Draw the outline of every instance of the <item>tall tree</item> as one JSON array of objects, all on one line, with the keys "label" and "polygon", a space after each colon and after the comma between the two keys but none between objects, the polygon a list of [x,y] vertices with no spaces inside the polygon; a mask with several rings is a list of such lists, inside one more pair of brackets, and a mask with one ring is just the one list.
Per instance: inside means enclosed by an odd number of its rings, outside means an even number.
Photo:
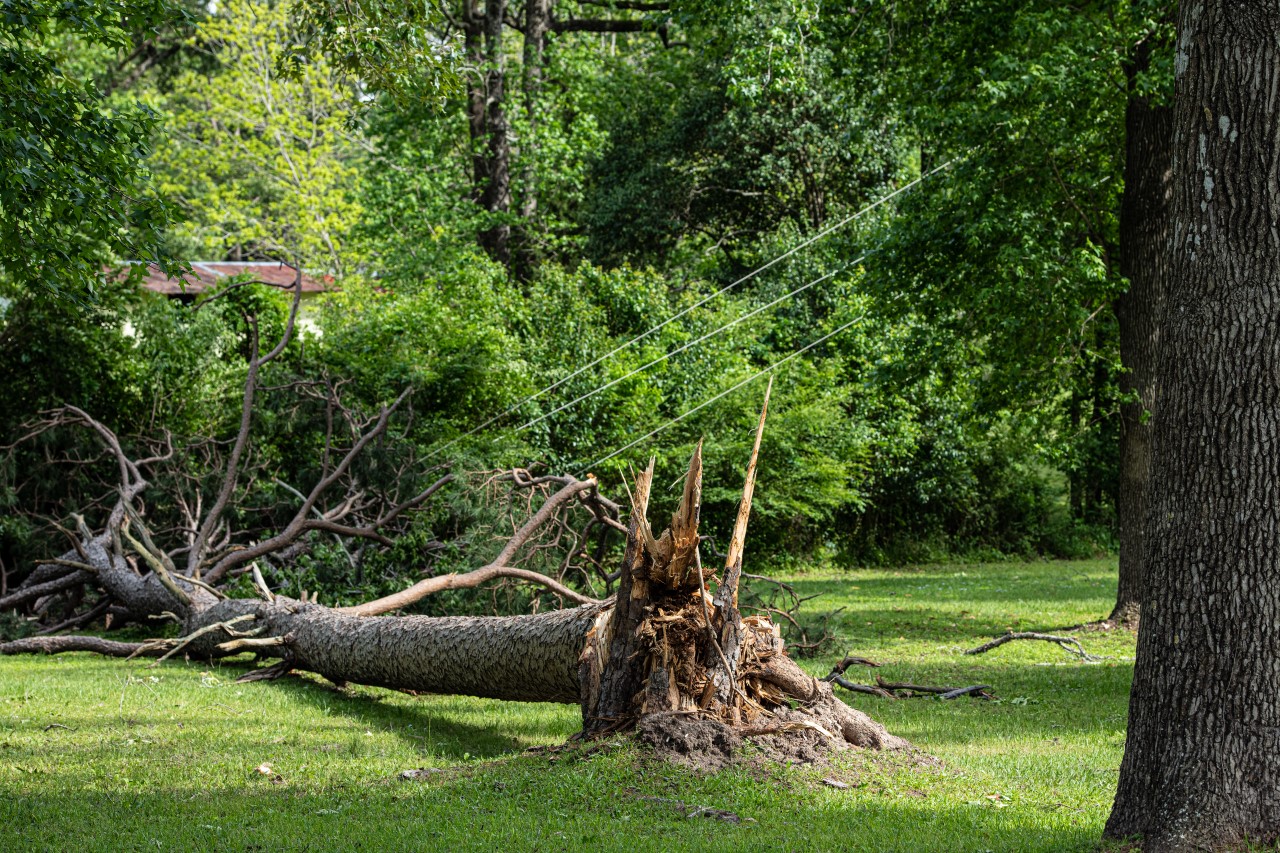
[{"label": "tall tree", "polygon": [[1143,836],[1146,851],[1220,849],[1280,838],[1280,651],[1280,456],[1274,450],[1280,431],[1280,377],[1274,367],[1280,343],[1280,237],[1273,226],[1280,216],[1280,103],[1280,4],[1207,1],[1181,5],[1176,60],[1172,269],[1157,376],[1160,395],[1155,414],[1147,547],[1144,562],[1147,579],[1126,746],[1114,808],[1105,830],[1109,837]]},{"label": "tall tree", "polygon": [[[1150,411],[1155,399],[1154,364],[1167,270],[1171,156],[1172,4],[1165,0],[1108,0],[1079,10],[1022,0],[1002,0],[965,7],[945,2],[908,7],[884,3],[890,47],[850,47],[851,56],[868,55],[874,66],[883,51],[888,90],[936,159],[963,153],[959,182],[938,182],[933,197],[920,197],[920,216],[902,218],[906,249],[890,268],[897,280],[908,270],[922,274],[912,305],[929,304],[938,322],[954,323],[969,334],[987,335],[998,352],[991,387],[997,407],[1021,400],[1043,414],[1056,386],[1071,387],[1065,417],[1079,436],[1067,462],[1074,510],[1092,522],[1114,509],[1120,540],[1120,583],[1111,619],[1134,626],[1140,609]],[[849,28],[865,26],[869,14],[843,23]]]},{"label": "tall tree", "polygon": [[[363,139],[349,127],[354,97],[335,64],[318,55],[305,62],[292,57],[289,46],[299,38],[289,7],[251,0],[226,0],[196,28],[194,41],[206,58],[206,65],[177,74],[169,84],[167,134],[151,162],[163,193],[183,207],[187,221],[176,231],[191,254],[214,259],[287,258],[340,273],[351,259],[346,234],[362,212],[356,199],[357,159]],[[292,62],[288,75],[279,73],[283,59]]]},{"label": "tall tree", "polygon": [[1109,621],[1136,627],[1141,608],[1151,433],[1150,417],[1156,398],[1155,370],[1170,262],[1168,244],[1170,235],[1172,190],[1172,105],[1144,81],[1152,72],[1152,54],[1160,45],[1158,28],[1154,28],[1141,38],[1126,69],[1128,95],[1124,124],[1126,139],[1123,194],[1119,224],[1119,269],[1130,284],[1115,301],[1121,363],[1126,369],[1119,381],[1128,398],[1120,405],[1120,449],[1117,512],[1119,543],[1119,573],[1116,603]]},{"label": "tall tree", "polygon": [[[472,158],[472,198],[487,215],[477,240],[489,256],[510,269],[518,279],[528,281],[536,266],[538,237],[534,220],[538,206],[539,163],[537,137],[550,36],[563,33],[656,33],[666,42],[669,24],[667,2],[641,3],[583,0],[579,3],[562,2],[559,16],[554,0],[528,0],[514,13],[508,0],[463,0],[460,21],[467,61],[466,106]],[[507,28],[522,36],[520,82],[526,139],[517,140],[508,111],[509,58],[515,54],[505,46]],[[577,17],[574,13],[580,5],[609,8],[614,18]]]}]

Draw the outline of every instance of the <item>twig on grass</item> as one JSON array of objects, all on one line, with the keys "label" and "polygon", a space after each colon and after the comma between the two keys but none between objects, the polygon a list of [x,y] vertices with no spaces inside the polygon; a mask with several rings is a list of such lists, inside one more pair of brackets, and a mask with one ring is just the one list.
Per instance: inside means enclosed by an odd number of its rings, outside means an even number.
[{"label": "twig on grass", "polygon": [[826,679],[852,692],[856,692],[893,699],[910,698],[920,698],[926,696],[936,696],[940,699],[949,700],[967,695],[988,700],[994,698],[988,692],[992,687],[983,684],[961,687],[919,685],[903,682],[887,682],[878,677],[876,686],[852,683],[840,676],[834,674]]},{"label": "twig on grass", "polygon": [[852,692],[857,692],[892,699],[899,698],[892,693],[877,686],[859,684],[851,682],[839,675],[834,675],[824,679],[836,684]]},{"label": "twig on grass", "polygon": [[1012,641],[1019,640],[1031,640],[1051,642],[1056,644],[1069,653],[1087,662],[1099,662],[1106,658],[1087,653],[1077,638],[1033,632],[1009,632],[978,647],[965,651],[965,655],[975,655],[984,653]]},{"label": "twig on grass", "polygon": [[821,680],[828,681],[835,681],[837,677],[843,675],[850,666],[859,665],[875,668],[879,668],[883,664],[858,656],[848,655],[838,663],[834,665],[831,672]]}]

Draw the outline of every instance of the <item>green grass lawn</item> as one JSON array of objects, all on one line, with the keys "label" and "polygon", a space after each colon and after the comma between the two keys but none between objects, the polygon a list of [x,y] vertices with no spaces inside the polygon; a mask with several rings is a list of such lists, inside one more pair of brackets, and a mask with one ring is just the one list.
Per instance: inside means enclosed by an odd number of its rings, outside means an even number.
[{"label": "green grass lawn", "polygon": [[[340,692],[309,676],[270,683],[234,684],[246,665],[104,660],[88,655],[0,659],[0,850],[75,850],[680,849],[1060,851],[1095,848],[1111,803],[1123,742],[1135,638],[1123,633],[1081,635],[1086,649],[1118,660],[1082,665],[1050,643],[1013,643],[976,658],[960,652],[1008,629],[1053,629],[1106,616],[1114,597],[1115,560],[804,573],[790,577],[802,594],[823,593],[810,610],[846,608],[833,622],[840,639],[827,656],[802,662],[822,675],[848,650],[881,661],[885,679],[960,685],[990,683],[1001,701],[891,700],[841,693],[938,761],[852,752],[827,769],[746,767],[707,777],[649,760],[625,741],[604,749],[526,753],[530,747],[562,744],[579,726],[577,708],[437,696],[416,697],[361,686]],[[699,805],[730,811],[743,819],[738,824],[685,814]],[[402,781],[399,773],[410,768],[438,768],[423,781]],[[847,790],[821,784],[823,777],[847,782]]]}]

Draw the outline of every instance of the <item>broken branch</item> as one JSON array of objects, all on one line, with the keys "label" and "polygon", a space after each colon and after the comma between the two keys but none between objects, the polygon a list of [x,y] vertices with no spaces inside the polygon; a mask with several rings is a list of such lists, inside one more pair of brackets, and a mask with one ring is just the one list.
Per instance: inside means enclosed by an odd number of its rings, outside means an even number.
[{"label": "broken branch", "polygon": [[1045,641],[1054,643],[1069,653],[1087,662],[1098,662],[1105,658],[1089,654],[1076,638],[1035,632],[1009,632],[999,637],[994,639],[978,647],[965,651],[965,655],[975,655],[984,653],[1012,641],[1023,640]]}]

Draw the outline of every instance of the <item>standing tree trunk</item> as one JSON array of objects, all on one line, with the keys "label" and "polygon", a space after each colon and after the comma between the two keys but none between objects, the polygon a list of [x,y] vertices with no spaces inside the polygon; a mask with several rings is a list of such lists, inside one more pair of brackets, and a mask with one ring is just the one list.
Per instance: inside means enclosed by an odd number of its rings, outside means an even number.
[{"label": "standing tree trunk", "polygon": [[1136,93],[1136,78],[1149,70],[1152,46],[1149,37],[1139,44],[1133,61],[1126,70],[1130,93],[1125,116],[1126,138],[1125,182],[1120,221],[1120,271],[1129,281],[1129,289],[1116,300],[1115,307],[1119,330],[1121,363],[1127,371],[1120,377],[1121,390],[1131,398],[1120,406],[1120,463],[1117,511],[1119,531],[1119,580],[1116,603],[1108,621],[1136,629],[1141,607],[1151,432],[1150,414],[1156,403],[1155,369],[1170,261],[1169,246],[1171,214],[1173,109]]},{"label": "standing tree trunk", "polygon": [[1181,4],[1176,62],[1174,231],[1172,269],[1157,376],[1160,397],[1154,427],[1145,565],[1146,583],[1126,746],[1114,808],[1105,830],[1110,838],[1141,836],[1147,853],[1270,844],[1280,836],[1280,591],[1280,374],[1280,181],[1280,6],[1275,2],[1241,4],[1215,0]]},{"label": "standing tree trunk", "polygon": [[[510,167],[511,143],[504,102],[506,62],[503,50],[503,29],[507,5],[506,0],[464,0],[462,24],[467,58],[473,68],[467,86],[468,125],[472,148],[473,198],[483,210],[500,220],[511,212]],[[510,225],[503,220],[488,225],[478,236],[478,242],[490,257],[506,266],[510,263]]]},{"label": "standing tree trunk", "polygon": [[521,145],[520,156],[522,162],[519,211],[520,221],[512,236],[514,246],[512,266],[516,279],[522,282],[531,281],[536,272],[538,261],[534,222],[538,205],[538,123],[546,57],[546,42],[550,27],[551,0],[525,0],[522,82],[525,119],[525,128]]}]

